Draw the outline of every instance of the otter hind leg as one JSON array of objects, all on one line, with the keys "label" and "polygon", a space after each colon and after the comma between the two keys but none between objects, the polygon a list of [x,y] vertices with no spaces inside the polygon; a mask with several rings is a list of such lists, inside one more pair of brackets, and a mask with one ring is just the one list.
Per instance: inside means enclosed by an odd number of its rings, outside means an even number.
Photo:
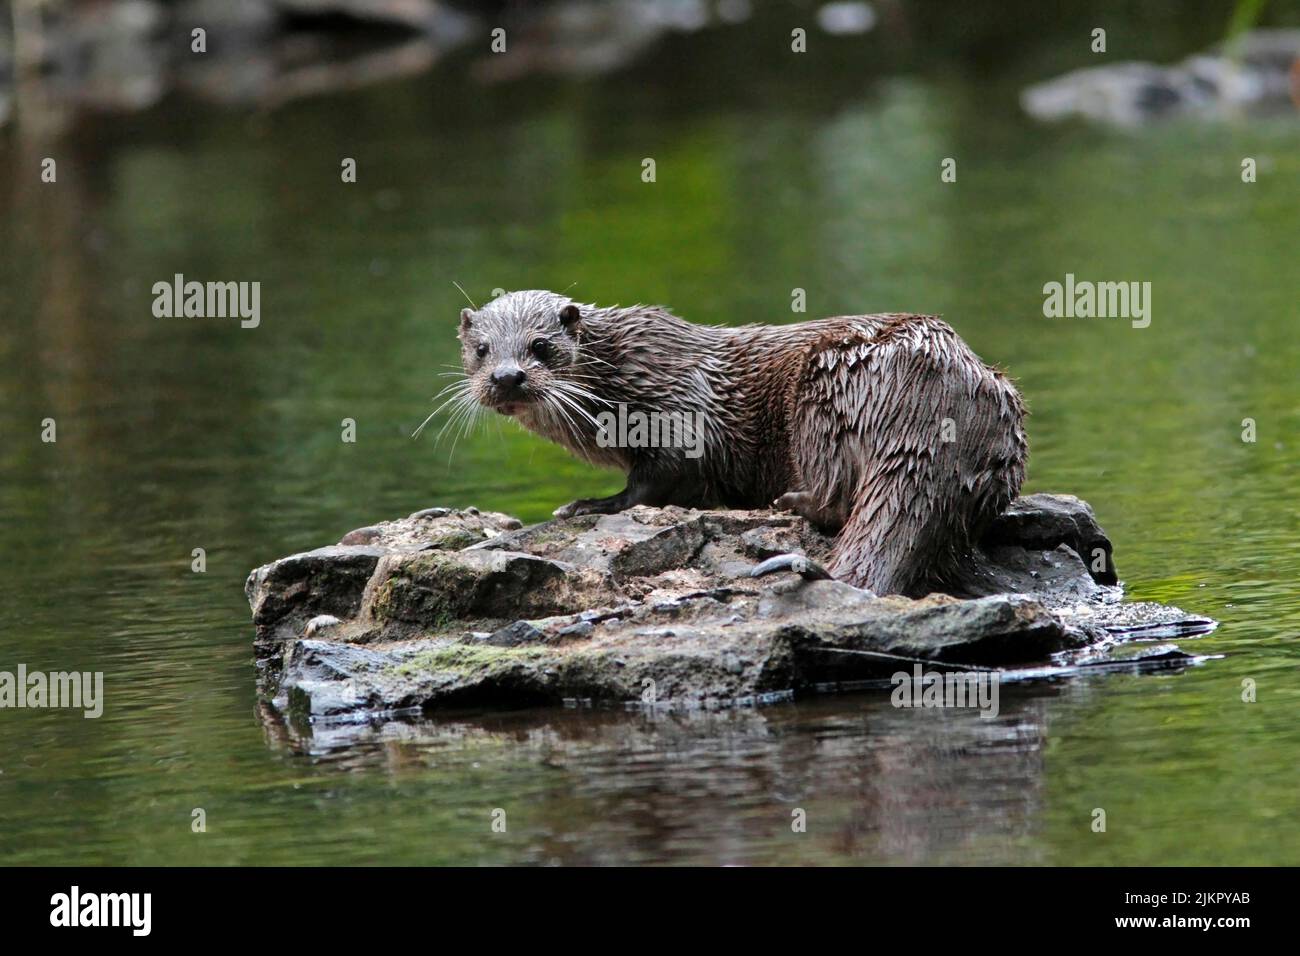
[{"label": "otter hind leg", "polygon": [[880,594],[920,594],[952,577],[983,527],[1014,498],[1023,479],[1026,448],[1022,427],[1023,407],[1012,385],[982,363],[945,323],[931,317],[911,316],[893,320],[874,334],[862,329],[828,336],[809,350],[792,407],[791,448],[805,488],[819,500],[837,503],[849,513],[836,541],[829,570],[835,577]]}]

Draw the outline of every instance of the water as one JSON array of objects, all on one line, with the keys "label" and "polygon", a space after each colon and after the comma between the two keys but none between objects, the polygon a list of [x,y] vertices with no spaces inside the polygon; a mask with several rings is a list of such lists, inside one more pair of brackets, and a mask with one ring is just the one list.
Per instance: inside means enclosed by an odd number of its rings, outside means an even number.
[{"label": "water", "polygon": [[[0,138],[0,316],[0,668],[104,670],[108,704],[98,721],[67,711],[0,711],[0,863],[261,864],[549,862],[1297,864],[1300,860],[1300,691],[1297,687],[1300,555],[1296,224],[1300,219],[1300,123],[1292,116],[1126,133],[1032,125],[1014,106],[1018,85],[1082,63],[1046,25],[1035,54],[1001,64],[948,51],[916,68],[868,67],[849,53],[775,76],[713,34],[669,40],[666,52],[688,66],[666,78],[650,64],[592,83],[552,79],[479,88],[455,58],[424,77],[249,115],[174,101],[140,117],[89,120],[62,138]],[[539,521],[559,502],[618,491],[620,483],[507,424],[492,424],[455,445],[408,438],[456,354],[456,279],[480,302],[494,288],[567,287],[591,302],[659,301],[700,322],[788,321],[791,288],[808,290],[809,317],[872,310],[937,311],[1017,379],[1032,408],[1030,490],[1075,492],[1095,506],[1132,597],[1170,602],[1222,621],[1219,631],[1183,646],[1223,658],[1176,674],[1108,676],[1006,689],[1000,717],[893,710],[884,694],[860,694],[716,714],[651,715],[556,709],[449,715],[336,746],[328,733],[300,741],[258,718],[244,577],[252,566],[423,506],[475,504]],[[153,318],[151,285],[180,271],[189,278],[262,281],[262,324]],[[1041,286],[1066,275],[1152,282],[1153,324],[1043,318]],[[1174,58],[1213,38],[1213,22],[1192,39],[1170,30],[1127,55]],[[40,185],[35,172],[43,155],[59,157],[58,185]],[[1240,183],[1241,157],[1258,158],[1259,182]],[[359,182],[338,181],[343,156],[358,159]],[[958,183],[939,182],[941,158],[958,159]],[[57,444],[38,440],[44,417],[57,420]],[[640,182],[643,157],[657,159],[657,183]],[[357,444],[339,441],[343,418],[357,421]],[[191,549],[202,547],[208,572],[191,573]],[[190,832],[193,809],[206,811],[207,833]],[[1255,419],[1259,441],[1242,442],[1242,419]],[[1093,809],[1106,810],[1107,833],[1092,833]],[[807,833],[790,831],[795,809],[807,812]],[[507,833],[490,829],[496,808],[507,811]],[[1243,680],[1255,681],[1257,703],[1242,702]]]}]

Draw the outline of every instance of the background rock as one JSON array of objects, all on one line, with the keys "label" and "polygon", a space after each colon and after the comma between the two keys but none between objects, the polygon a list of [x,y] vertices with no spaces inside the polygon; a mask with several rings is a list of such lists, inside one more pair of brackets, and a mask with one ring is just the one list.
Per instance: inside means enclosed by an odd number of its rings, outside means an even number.
[{"label": "background rock", "polygon": [[1256,30],[1169,67],[1139,62],[1109,64],[1073,71],[1058,78],[1028,87],[1021,95],[1022,107],[1036,119],[1052,121],[1075,117],[1132,128],[1170,117],[1218,118],[1235,113],[1287,109],[1300,102],[1300,71],[1300,30]]}]

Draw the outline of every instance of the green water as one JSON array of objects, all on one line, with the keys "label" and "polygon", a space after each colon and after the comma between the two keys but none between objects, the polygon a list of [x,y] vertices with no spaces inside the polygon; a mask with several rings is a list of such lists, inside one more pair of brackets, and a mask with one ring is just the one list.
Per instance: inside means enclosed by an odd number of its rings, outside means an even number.
[{"label": "green water", "polygon": [[[952,54],[889,70],[848,52],[816,69],[707,55],[724,41],[708,36],[668,40],[671,76],[647,65],[592,83],[552,79],[480,88],[457,59],[425,77],[250,115],[175,101],[140,117],[91,120],[48,140],[9,130],[0,141],[0,669],[104,671],[107,705],[97,721],[69,711],[0,711],[0,862],[149,864],[582,862],[1300,864],[1300,644],[1300,417],[1297,244],[1300,215],[1300,122],[1293,116],[1127,132],[1033,125],[1014,105],[1019,84],[1081,63],[1043,52],[1008,65]],[[1219,631],[1183,646],[1222,658],[1167,676],[1117,676],[1005,690],[1000,717],[894,710],[882,694],[828,698],[735,713],[661,716],[552,709],[398,724],[341,747],[326,733],[300,741],[259,720],[244,579],[250,567],[424,506],[474,504],[538,521],[560,502],[617,491],[619,476],[596,472],[507,423],[490,423],[459,443],[409,439],[456,353],[457,280],[480,302],[495,288],[567,287],[588,302],[661,302],[700,322],[789,321],[791,289],[807,289],[808,317],[886,309],[942,312],[981,354],[1012,372],[1032,407],[1030,491],[1070,491],[1093,503],[1133,598],[1168,601],[1222,621]],[[192,279],[260,280],[262,323],[153,317],[151,285],[179,272]],[[1152,282],[1152,322],[1043,318],[1042,285],[1065,277]],[[1127,56],[1179,57],[1213,36],[1213,24],[1142,43],[1129,37]],[[58,156],[58,184],[38,182],[41,157]],[[359,182],[339,182],[343,156],[358,159]],[[1243,156],[1258,159],[1259,182],[1240,182]],[[940,182],[942,158],[957,158],[958,182]],[[657,183],[641,182],[642,158],[657,160]],[[57,420],[57,443],[40,441],[42,419]],[[192,548],[206,549],[207,573],[191,572]],[[356,444],[340,441],[342,419],[356,419]],[[807,833],[790,832],[793,809],[807,811]],[[206,810],[207,833],[191,832],[193,809]],[[1242,419],[1255,419],[1258,441],[1242,442]],[[1107,832],[1092,833],[1093,809],[1106,810]],[[507,811],[507,833],[490,829],[495,808]],[[1242,702],[1243,679],[1255,681],[1257,701]]]}]

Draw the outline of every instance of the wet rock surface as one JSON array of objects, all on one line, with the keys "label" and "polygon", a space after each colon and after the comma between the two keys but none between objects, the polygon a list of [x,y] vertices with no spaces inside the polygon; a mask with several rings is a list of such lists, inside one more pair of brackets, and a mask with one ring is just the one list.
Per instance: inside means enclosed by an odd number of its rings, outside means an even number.
[{"label": "wet rock surface", "polygon": [[933,594],[921,599],[878,597],[840,582],[748,576],[757,560],[791,549],[824,561],[832,542],[795,515],[765,511],[711,511],[638,507],[619,514],[559,519],[527,527],[506,514],[437,508],[353,530],[340,543],[281,559],[252,571],[246,583],[267,711],[309,721],[363,720],[465,707],[513,707],[561,702],[645,706],[735,706],[854,687],[920,664],[942,670],[997,668],[1003,673],[1057,676],[1100,666],[1132,668],[1182,666],[1195,659],[1161,640],[1205,632],[1214,623],[1171,607],[1123,602],[1108,541],[1086,503],[1066,495],[1034,495],[1018,499],[991,529],[958,595]]}]

